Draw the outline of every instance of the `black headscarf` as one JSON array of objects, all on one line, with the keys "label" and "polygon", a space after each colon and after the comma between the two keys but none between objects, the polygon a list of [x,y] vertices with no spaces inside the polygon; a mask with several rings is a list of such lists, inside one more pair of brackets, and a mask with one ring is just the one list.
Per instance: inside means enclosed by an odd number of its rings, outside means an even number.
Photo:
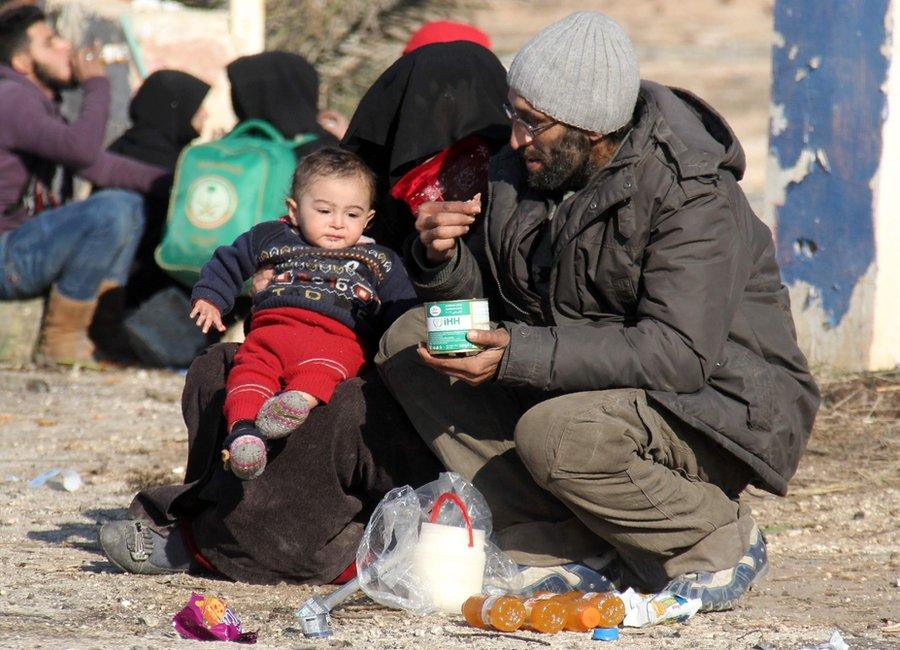
[{"label": "black headscarf", "polygon": [[317,123],[319,77],[312,65],[299,55],[286,52],[272,51],[241,57],[227,65],[227,74],[230,82],[233,108],[238,120],[261,119],[270,123],[288,139],[301,134],[312,133],[322,137],[325,133]]},{"label": "black headscarf", "polygon": [[133,125],[109,147],[110,151],[173,171],[182,148],[199,135],[190,123],[211,87],[191,74],[173,70],[159,70],[147,77],[131,101],[128,114]]},{"label": "black headscarf", "polygon": [[403,252],[404,242],[414,233],[414,219],[406,204],[391,197],[390,189],[405,173],[431,157],[470,135],[479,135],[495,150],[509,139],[509,121],[501,107],[507,99],[506,71],[492,51],[473,43],[460,41],[423,46],[400,58],[377,79],[359,103],[342,143],[343,147],[358,154],[375,171],[378,193],[376,216],[367,231],[375,240],[399,252]]},{"label": "black headscarf", "polygon": [[509,121],[501,107],[507,99],[506,71],[492,52],[474,43],[460,41],[423,46],[400,58],[377,79],[359,103],[342,143],[343,147],[359,154],[375,172],[381,185],[389,187],[414,166],[467,136],[475,134],[500,142],[509,138]]}]

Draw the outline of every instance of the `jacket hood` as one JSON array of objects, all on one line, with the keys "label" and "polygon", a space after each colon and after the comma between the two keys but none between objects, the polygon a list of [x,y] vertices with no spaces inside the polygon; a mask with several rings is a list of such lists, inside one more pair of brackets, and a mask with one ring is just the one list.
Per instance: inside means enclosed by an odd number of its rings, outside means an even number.
[{"label": "jacket hood", "polygon": [[[644,80],[641,84],[640,96],[648,105],[651,121],[655,121],[656,137],[668,147],[684,177],[702,176],[716,173],[720,169],[727,169],[740,181],[747,166],[744,151],[732,129],[721,115],[707,103],[689,91],[676,88],[670,88],[654,82]],[[657,119],[653,120],[653,112],[657,113]]]}]

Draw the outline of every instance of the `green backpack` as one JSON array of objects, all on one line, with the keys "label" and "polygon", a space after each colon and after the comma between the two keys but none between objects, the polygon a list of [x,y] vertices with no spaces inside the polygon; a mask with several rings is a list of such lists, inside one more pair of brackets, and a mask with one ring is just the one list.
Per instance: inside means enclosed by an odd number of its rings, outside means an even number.
[{"label": "green backpack", "polygon": [[164,236],[155,253],[156,263],[176,280],[189,286],[197,282],[201,268],[211,257],[217,247],[231,244],[240,235],[259,223],[279,218],[285,213],[284,201],[287,196],[296,162],[294,148],[317,138],[311,134],[301,134],[290,140],[284,138],[273,126],[262,120],[249,120],[242,123],[221,139],[188,147],[182,152],[177,164]]}]

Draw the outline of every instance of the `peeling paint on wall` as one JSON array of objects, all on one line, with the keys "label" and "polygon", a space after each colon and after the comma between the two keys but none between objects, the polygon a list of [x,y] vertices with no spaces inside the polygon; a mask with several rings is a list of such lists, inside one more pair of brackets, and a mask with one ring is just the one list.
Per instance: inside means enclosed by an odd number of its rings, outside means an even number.
[{"label": "peeling paint on wall", "polygon": [[770,151],[767,169],[767,195],[770,201],[779,207],[784,206],[789,186],[799,183],[805,179],[811,172],[816,161],[816,154],[810,149],[803,149],[798,158],[789,166],[783,166],[777,155]]},{"label": "peeling paint on wall", "polygon": [[871,181],[877,172],[881,153],[881,127],[886,115],[886,100],[882,90],[889,69],[884,47],[891,39],[885,21],[891,0],[866,0],[862,2],[829,2],[829,11],[805,0],[778,0],[775,7],[772,105],[779,108],[772,114],[767,196],[778,234],[778,257],[785,283],[807,285],[820,308],[826,329],[836,327],[847,313],[855,288],[875,260]]},{"label": "peeling paint on wall", "polygon": [[780,48],[784,47],[785,43],[784,39],[781,33],[776,30],[773,30],[772,41],[772,48]]},{"label": "peeling paint on wall", "polygon": [[785,109],[783,104],[774,104],[770,103],[769,109],[770,121],[770,136],[776,136],[782,133],[787,126],[787,119],[785,115]]},{"label": "peeling paint on wall", "polygon": [[825,326],[829,317],[823,305],[821,291],[801,280],[791,285],[789,292],[792,305],[801,307],[795,318],[795,326],[802,350],[813,367],[828,367],[851,371],[871,370],[869,356],[860,343],[873,340],[873,323],[869,307],[874,299],[876,271],[874,263],[861,277],[851,293],[849,311],[836,327]]}]

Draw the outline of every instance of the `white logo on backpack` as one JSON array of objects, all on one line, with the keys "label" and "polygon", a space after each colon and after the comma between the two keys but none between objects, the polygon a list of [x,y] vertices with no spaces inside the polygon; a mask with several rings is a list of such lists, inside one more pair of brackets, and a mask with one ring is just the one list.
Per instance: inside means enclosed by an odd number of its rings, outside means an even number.
[{"label": "white logo on backpack", "polygon": [[226,179],[220,176],[211,175],[200,177],[191,184],[188,190],[186,205],[186,216],[191,223],[198,228],[205,229],[214,229],[224,224],[232,217],[237,207],[237,194],[233,185]]}]

